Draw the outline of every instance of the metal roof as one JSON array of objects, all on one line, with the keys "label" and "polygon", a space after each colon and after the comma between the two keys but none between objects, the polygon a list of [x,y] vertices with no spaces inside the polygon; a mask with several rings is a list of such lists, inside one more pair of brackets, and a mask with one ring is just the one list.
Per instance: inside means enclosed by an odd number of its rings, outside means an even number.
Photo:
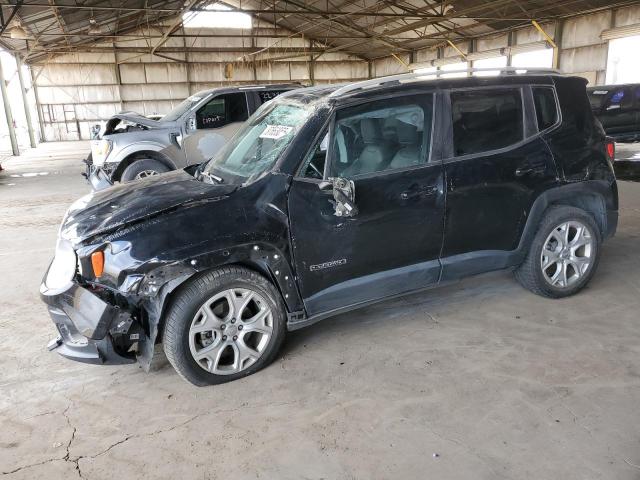
[{"label": "metal roof", "polygon": [[[606,0],[568,0],[551,2],[547,0],[409,0],[397,1],[375,0],[226,0],[217,2],[210,0],[10,0],[2,5],[0,44],[8,50],[21,53],[29,62],[60,53],[108,48],[109,42],[128,40],[146,42],[144,46],[137,44],[134,48],[165,57],[182,48],[164,46],[168,36],[160,32],[140,34],[140,27],[164,24],[173,36],[190,36],[229,37],[228,30],[217,35],[215,30],[187,35],[181,28],[182,14],[188,11],[198,11],[213,3],[219,3],[249,14],[275,29],[242,30],[237,36],[270,38],[268,47],[245,49],[250,53],[278,50],[279,38],[303,38],[314,41],[315,48],[305,50],[304,55],[343,52],[368,60],[393,54],[402,54],[425,48],[486,36],[530,25],[532,20],[543,22],[606,9],[638,4],[637,0],[618,1]],[[8,20],[19,20],[29,35],[28,40],[10,39]],[[97,35],[87,33],[92,17],[103,32]],[[291,47],[285,53],[293,54]]]}]

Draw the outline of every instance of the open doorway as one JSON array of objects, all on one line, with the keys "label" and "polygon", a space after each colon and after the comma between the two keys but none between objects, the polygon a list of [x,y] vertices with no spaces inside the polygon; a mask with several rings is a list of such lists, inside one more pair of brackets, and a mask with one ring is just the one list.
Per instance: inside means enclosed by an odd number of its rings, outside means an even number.
[{"label": "open doorway", "polygon": [[640,83],[640,69],[637,62],[638,56],[638,51],[640,51],[640,35],[637,35],[616,39],[609,40],[609,44],[606,73],[606,84]]}]

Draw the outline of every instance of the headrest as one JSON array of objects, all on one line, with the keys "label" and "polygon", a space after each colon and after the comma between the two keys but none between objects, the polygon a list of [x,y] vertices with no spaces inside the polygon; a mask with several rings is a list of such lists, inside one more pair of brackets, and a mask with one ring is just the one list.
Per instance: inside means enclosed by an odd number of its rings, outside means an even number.
[{"label": "headrest", "polygon": [[418,131],[416,126],[402,122],[398,122],[397,129],[397,134],[398,142],[402,145],[415,145],[418,143],[419,139]]},{"label": "headrest", "polygon": [[361,132],[363,140],[365,144],[376,143],[380,142],[382,138],[382,133],[379,125],[377,120],[372,118],[365,118],[360,121]]}]

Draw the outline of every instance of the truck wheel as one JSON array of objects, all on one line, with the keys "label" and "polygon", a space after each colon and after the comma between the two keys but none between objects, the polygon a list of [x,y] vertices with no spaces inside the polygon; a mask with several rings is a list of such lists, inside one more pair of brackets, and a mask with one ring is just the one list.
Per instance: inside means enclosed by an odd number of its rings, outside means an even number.
[{"label": "truck wheel", "polygon": [[163,338],[164,348],[167,358],[183,379],[197,386],[218,384],[234,380],[251,374],[263,368],[273,361],[284,339],[286,318],[285,310],[278,292],[270,282],[260,275],[248,269],[232,266],[210,271],[195,278],[179,291],[167,313]]},{"label": "truck wheel", "polygon": [[121,182],[128,182],[160,174],[170,170],[167,166],[156,160],[152,159],[140,159],[135,161],[126,168],[122,174],[121,178]]},{"label": "truck wheel", "polygon": [[599,260],[601,241],[601,233],[592,216],[583,210],[568,206],[555,206],[548,209],[532,242],[526,259],[515,271],[516,278],[524,287],[539,295],[551,298],[567,297],[576,293],[586,285],[594,274]]}]

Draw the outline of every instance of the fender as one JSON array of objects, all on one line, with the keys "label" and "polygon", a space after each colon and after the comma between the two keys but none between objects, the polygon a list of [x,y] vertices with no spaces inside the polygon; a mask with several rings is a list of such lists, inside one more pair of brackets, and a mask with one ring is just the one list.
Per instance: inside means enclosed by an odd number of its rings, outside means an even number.
[{"label": "fender", "polygon": [[601,231],[603,238],[613,236],[617,227],[617,217],[618,205],[617,190],[614,183],[605,180],[588,180],[582,182],[570,183],[551,188],[541,193],[533,204],[524,228],[517,250],[521,253],[523,259],[531,243],[544,213],[551,204],[558,204],[574,206],[582,209],[592,214]]},{"label": "fender", "polygon": [[133,154],[135,154],[144,151],[151,151],[159,153],[166,161],[169,167],[176,169],[176,162],[167,155],[166,152],[169,147],[160,143],[149,141],[141,141],[128,145],[117,152],[117,153],[113,158],[109,157],[105,163],[115,164],[119,164],[124,160]]},{"label": "fender", "polygon": [[145,369],[149,368],[153,355],[153,346],[161,341],[165,314],[174,296],[187,281],[204,272],[230,265],[240,265],[254,270],[271,280],[279,291],[287,312],[302,311],[302,300],[296,285],[290,259],[287,253],[266,242],[252,242],[221,249],[178,261],[155,266],[142,275],[138,272],[127,277],[121,284],[130,292],[135,291],[135,295],[140,299],[140,304],[147,313],[148,324],[145,329],[148,336],[142,339],[138,359]]}]

